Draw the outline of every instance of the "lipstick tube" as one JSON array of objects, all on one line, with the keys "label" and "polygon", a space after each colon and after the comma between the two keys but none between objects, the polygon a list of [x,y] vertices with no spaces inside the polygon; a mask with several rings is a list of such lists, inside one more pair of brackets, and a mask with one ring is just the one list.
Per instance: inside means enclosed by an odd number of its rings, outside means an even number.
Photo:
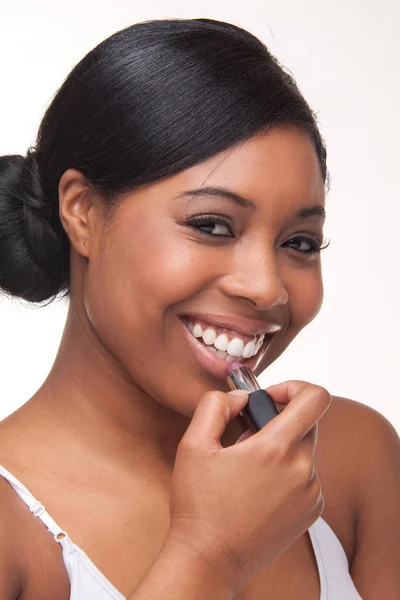
[{"label": "lipstick tube", "polygon": [[250,368],[237,366],[239,363],[234,363],[229,373],[227,380],[229,386],[231,390],[244,390],[249,392],[248,402],[240,414],[248,427],[253,434],[263,428],[270,420],[280,413],[271,397],[265,390],[261,389],[254,374]]}]

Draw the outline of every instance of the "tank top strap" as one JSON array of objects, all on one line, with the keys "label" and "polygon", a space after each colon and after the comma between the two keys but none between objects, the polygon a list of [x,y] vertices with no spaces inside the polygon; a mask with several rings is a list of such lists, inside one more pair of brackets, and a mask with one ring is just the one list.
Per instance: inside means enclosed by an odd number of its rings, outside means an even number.
[{"label": "tank top strap", "polygon": [[[29,508],[31,512],[43,522],[56,541],[61,544],[62,539],[69,538],[68,534],[57,524],[47,512],[45,508],[21,482],[5,468],[0,464],[0,475],[4,477],[10,484]],[[60,534],[65,537],[59,539]]]}]

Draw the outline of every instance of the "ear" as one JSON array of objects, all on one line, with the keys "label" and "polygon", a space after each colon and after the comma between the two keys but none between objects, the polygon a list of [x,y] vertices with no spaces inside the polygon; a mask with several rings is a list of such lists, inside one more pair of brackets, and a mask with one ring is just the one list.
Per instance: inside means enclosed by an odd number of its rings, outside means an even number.
[{"label": "ear", "polygon": [[90,257],[90,243],[99,219],[98,208],[94,191],[82,173],[75,169],[67,169],[60,179],[58,188],[59,198],[59,215],[63,226],[70,240],[71,244],[80,255]]}]

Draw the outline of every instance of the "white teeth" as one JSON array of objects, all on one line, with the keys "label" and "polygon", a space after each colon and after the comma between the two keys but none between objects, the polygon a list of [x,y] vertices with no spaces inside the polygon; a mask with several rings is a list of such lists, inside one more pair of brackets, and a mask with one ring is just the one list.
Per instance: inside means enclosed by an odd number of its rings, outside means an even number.
[{"label": "white teeth", "polygon": [[254,341],[249,341],[244,348],[242,355],[245,358],[250,358],[255,352],[255,346]]},{"label": "white teeth", "polygon": [[240,362],[243,358],[244,357],[234,356],[228,354],[224,351],[220,350],[218,350],[213,346],[207,346],[207,349],[213,353],[215,353],[218,357],[227,361],[228,362],[234,361],[235,360]]},{"label": "white teeth", "polygon": [[227,351],[229,343],[229,342],[228,338],[226,334],[222,334],[218,336],[214,342],[214,345],[218,350]]},{"label": "white teeth", "polygon": [[241,361],[243,357],[239,356],[233,356],[228,354],[225,360],[228,362],[235,361],[235,360],[239,362]]},{"label": "white teeth", "polygon": [[202,338],[203,336],[203,341],[208,345],[213,345],[217,337],[215,330],[211,328],[209,328],[204,331]]},{"label": "white teeth", "polygon": [[264,336],[262,336],[258,341],[256,345],[256,348],[255,353],[257,353],[260,349],[262,345],[264,340]]},{"label": "white teeth", "polygon": [[244,348],[244,341],[238,338],[233,338],[229,343],[227,349],[228,354],[229,354],[236,357],[241,356],[242,356]]},{"label": "white teeth", "polygon": [[265,338],[265,334],[258,335],[252,340],[245,344],[241,338],[235,336],[231,341],[225,333],[218,335],[216,331],[211,326],[204,329],[199,323],[185,322],[186,326],[196,338],[201,338],[209,350],[218,356],[228,361],[247,359],[257,354],[261,347]]},{"label": "white teeth", "polygon": [[195,324],[193,328],[193,332],[192,332],[195,337],[202,337],[203,333],[203,330],[200,324]]}]

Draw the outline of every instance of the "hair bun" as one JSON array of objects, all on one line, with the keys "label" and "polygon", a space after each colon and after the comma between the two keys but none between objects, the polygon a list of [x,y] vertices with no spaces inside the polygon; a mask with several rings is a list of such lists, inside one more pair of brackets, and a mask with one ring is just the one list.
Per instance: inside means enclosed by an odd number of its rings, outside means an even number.
[{"label": "hair bun", "polygon": [[46,199],[42,187],[38,154],[34,149],[30,148],[26,157],[19,155],[9,155],[0,157],[0,289],[7,294],[32,302],[42,302],[55,296],[63,289],[66,277],[66,269],[61,231],[54,230],[54,212],[58,217],[58,199],[52,202]]}]

